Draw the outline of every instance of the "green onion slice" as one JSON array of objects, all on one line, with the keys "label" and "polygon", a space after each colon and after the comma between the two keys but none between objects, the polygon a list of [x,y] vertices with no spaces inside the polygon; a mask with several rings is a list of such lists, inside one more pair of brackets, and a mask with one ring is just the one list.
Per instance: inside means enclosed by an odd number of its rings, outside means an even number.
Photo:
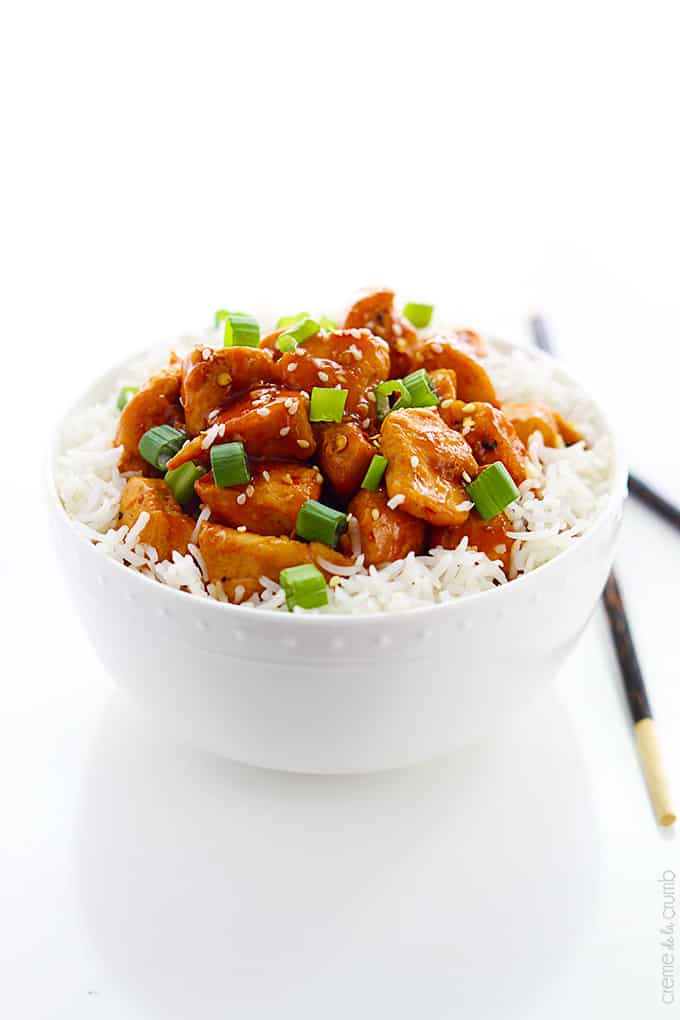
[{"label": "green onion slice", "polygon": [[385,457],[379,454],[374,454],[360,487],[371,491],[376,491],[380,484],[389,462]]},{"label": "green onion slice", "polygon": [[287,333],[284,333],[277,339],[276,344],[277,348],[283,353],[289,353],[293,351],[297,348],[298,344],[294,337]]},{"label": "green onion slice", "polygon": [[318,333],[320,326],[318,322],[307,316],[301,319],[286,329],[284,336],[291,336],[299,344],[304,343],[305,340]]},{"label": "green onion slice", "polygon": [[403,310],[403,315],[417,328],[423,328],[428,326],[431,320],[434,308],[432,305],[416,303],[407,303]]},{"label": "green onion slice", "polygon": [[175,469],[169,471],[164,475],[164,480],[173,493],[178,503],[185,507],[194,496],[194,486],[196,481],[206,473],[205,465],[192,462],[187,462]]},{"label": "green onion slice", "polygon": [[141,456],[154,467],[160,470],[165,470],[167,463],[183,446],[188,438],[186,434],[168,425],[154,426],[143,434],[137,447]]},{"label": "green onion slice", "polygon": [[139,387],[135,386],[124,386],[121,390],[117,399],[117,408],[122,411],[134,395],[139,392]]},{"label": "green onion slice", "polygon": [[407,376],[402,380],[407,389],[411,400],[411,407],[423,407],[436,406],[440,403],[440,399],[430,381],[427,372],[422,368]]},{"label": "green onion slice", "polygon": [[493,518],[519,497],[520,493],[512,478],[503,463],[495,462],[482,470],[475,480],[469,483],[466,487],[467,494],[474,503],[479,514],[485,521]]},{"label": "green onion slice", "polygon": [[218,314],[223,315],[224,329],[224,347],[259,347],[260,331],[258,321],[253,317],[245,313],[226,312]]},{"label": "green onion slice", "polygon": [[325,544],[332,548],[336,548],[339,538],[348,527],[348,519],[346,514],[313,500],[307,500],[302,506],[298,514],[296,522],[296,532],[299,537],[307,541],[317,541]]},{"label": "green onion slice", "polygon": [[210,449],[210,461],[216,487],[224,488],[248,483],[251,479],[251,474],[248,459],[242,442],[231,442],[218,445],[213,445]]},{"label": "green onion slice", "polygon": [[279,329],[287,329],[306,318],[309,318],[309,312],[302,312],[297,315],[284,317],[279,318],[275,328]]},{"label": "green onion slice", "polygon": [[302,564],[284,569],[280,572],[280,583],[285,592],[287,608],[292,612],[296,605],[307,610],[328,604],[328,594],[324,577],[314,564]]},{"label": "green onion slice", "polygon": [[[376,411],[378,419],[382,421],[390,411],[411,406],[411,398],[407,388],[402,380],[388,380],[378,385],[375,390],[376,402]],[[398,393],[400,395],[394,404],[390,404],[390,398]]]},{"label": "green onion slice", "polygon": [[338,326],[337,322],[325,315],[321,315],[319,322],[320,328],[324,330],[329,331],[337,330]]},{"label": "green onion slice", "polygon": [[310,422],[341,422],[348,393],[348,390],[331,388],[313,387],[311,394],[309,417]]},{"label": "green onion slice", "polygon": [[219,327],[222,322],[228,317],[230,313],[225,310],[219,310],[215,312],[215,328]]}]

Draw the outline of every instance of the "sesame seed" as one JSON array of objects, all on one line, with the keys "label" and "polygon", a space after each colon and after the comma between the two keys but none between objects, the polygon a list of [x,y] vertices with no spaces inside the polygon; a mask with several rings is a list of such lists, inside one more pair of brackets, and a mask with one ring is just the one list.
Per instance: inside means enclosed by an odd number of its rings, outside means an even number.
[{"label": "sesame seed", "polygon": [[241,506],[245,505],[247,498],[245,493],[241,493],[237,496],[236,500],[237,504]]},{"label": "sesame seed", "polygon": [[290,432],[291,430],[289,426],[285,426],[287,427],[282,427],[279,432],[279,436],[283,437],[287,436]]},{"label": "sesame seed", "polygon": [[287,367],[288,372],[292,372],[296,370],[298,366],[296,362],[291,362]]},{"label": "sesame seed", "polygon": [[463,471],[462,473],[462,477],[465,483],[468,484],[471,482],[471,477],[467,471]]},{"label": "sesame seed", "polygon": [[342,434],[336,438],[335,447],[337,453],[345,449],[348,445],[348,439],[346,435]]},{"label": "sesame seed", "polygon": [[506,552],[507,548],[505,544],[499,544],[494,547],[494,551],[499,554],[503,554]]},{"label": "sesame seed", "polygon": [[335,575],[330,578],[329,583],[330,588],[334,588],[339,584],[341,579],[337,576]]},{"label": "sesame seed", "polygon": [[329,378],[329,374],[323,371],[319,371],[318,373],[318,377],[320,381],[324,382],[328,382]]},{"label": "sesame seed", "polygon": [[371,511],[371,516],[373,520],[378,520],[379,516],[379,511],[375,508],[374,507]]},{"label": "sesame seed", "polygon": [[417,468],[417,467],[419,463],[419,459],[416,455],[410,457],[410,463],[412,468]]},{"label": "sesame seed", "polygon": [[246,494],[247,498],[251,498],[254,494],[255,490],[253,486],[249,484],[246,488]]},{"label": "sesame seed", "polygon": [[262,475],[265,481],[270,481],[270,474],[268,470],[263,470]]},{"label": "sesame seed", "polygon": [[211,356],[212,352],[210,348],[204,348],[202,351],[202,356],[203,360],[208,360]]},{"label": "sesame seed", "polygon": [[207,418],[208,422],[212,423],[219,413],[219,409],[215,409],[208,414]]},{"label": "sesame seed", "polygon": [[403,328],[402,328],[401,324],[396,321],[392,323],[392,328],[394,336],[398,337],[402,336],[403,332]]},{"label": "sesame seed", "polygon": [[447,398],[441,402],[440,406],[443,410],[453,405],[454,401],[452,398]]},{"label": "sesame seed", "polygon": [[315,477],[316,482],[319,484],[323,484],[324,479],[322,474],[321,473],[317,473]]},{"label": "sesame seed", "polygon": [[370,427],[370,418],[365,418],[362,422],[362,428],[367,429]]},{"label": "sesame seed", "polygon": [[402,338],[396,341],[395,347],[399,353],[405,353],[407,350],[407,344]]},{"label": "sesame seed", "polygon": [[293,403],[293,399],[294,398],[290,397],[284,400],[284,408],[289,409]]},{"label": "sesame seed", "polygon": [[402,504],[405,500],[405,495],[401,494],[395,494],[387,503],[388,508],[395,509]]},{"label": "sesame seed", "polygon": [[468,403],[464,405],[462,409],[464,413],[470,413],[476,410],[476,403]]},{"label": "sesame seed", "polygon": [[367,398],[370,402],[374,403],[376,402],[376,398],[375,393],[371,391],[366,393]]},{"label": "sesame seed", "polygon": [[361,361],[363,358],[363,354],[355,345],[351,345],[348,350],[356,361]]},{"label": "sesame seed", "polygon": [[296,415],[299,407],[299,403],[297,400],[293,400],[288,410],[289,415]]},{"label": "sesame seed", "polygon": [[443,352],[443,348],[442,344],[438,342],[434,342],[431,346],[432,351],[437,354],[441,354]]},{"label": "sesame seed", "polygon": [[245,594],[245,587],[242,585],[237,585],[234,590],[234,600],[237,604],[241,602]]},{"label": "sesame seed", "polygon": [[268,416],[270,412],[268,408],[266,407],[259,407],[256,412],[259,416],[263,417],[267,417]]},{"label": "sesame seed", "polygon": [[241,526],[237,526],[236,530],[241,533],[245,532],[248,528],[244,525],[239,525]]},{"label": "sesame seed", "polygon": [[309,441],[298,439],[296,444],[302,448],[308,448],[310,445]]},{"label": "sesame seed", "polygon": [[223,386],[228,386],[232,381],[232,376],[227,372],[218,373],[217,380],[218,385]]},{"label": "sesame seed", "polygon": [[474,426],[474,422],[472,418],[468,417],[463,419],[463,428],[468,431]]}]

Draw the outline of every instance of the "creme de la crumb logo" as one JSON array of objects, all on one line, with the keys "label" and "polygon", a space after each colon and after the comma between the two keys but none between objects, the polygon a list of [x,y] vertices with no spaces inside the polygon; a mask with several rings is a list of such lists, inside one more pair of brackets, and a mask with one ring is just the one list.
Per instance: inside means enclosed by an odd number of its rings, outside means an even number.
[{"label": "creme de la crumb logo", "polygon": [[661,1000],[664,1005],[672,1005],[675,1001],[676,940],[675,934],[676,924],[676,875],[672,870],[666,869],[658,880],[661,886],[662,894],[662,925],[660,929],[661,939],[660,943],[662,951],[661,958]]}]

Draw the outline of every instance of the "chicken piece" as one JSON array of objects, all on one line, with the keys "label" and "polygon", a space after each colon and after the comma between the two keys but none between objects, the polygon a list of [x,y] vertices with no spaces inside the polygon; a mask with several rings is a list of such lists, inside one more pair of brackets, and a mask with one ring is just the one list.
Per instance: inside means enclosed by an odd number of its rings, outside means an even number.
[{"label": "chicken piece", "polygon": [[456,400],[456,373],[451,369],[436,369],[428,373],[429,379],[440,399],[438,409],[441,416],[447,425],[452,425],[450,409]]},{"label": "chicken piece", "polygon": [[182,554],[186,553],[195,525],[194,519],[183,513],[179,504],[163,479],[136,477],[129,478],[121,498],[119,526],[124,525],[131,529],[143,511],[149,512],[149,520],[141,532],[139,541],[154,547],[160,560],[171,559],[174,550]]},{"label": "chicken piece", "polygon": [[120,416],[113,445],[124,447],[119,464],[119,469],[124,472],[133,471],[150,471],[150,467],[138,452],[139,441],[146,431],[155,426],[180,423],[183,419],[182,409],[179,402],[180,394],[181,365],[176,363],[151,378],[131,399],[124,408]]},{"label": "chicken piece", "polygon": [[441,546],[446,549],[456,549],[463,537],[468,537],[468,547],[484,553],[491,559],[497,559],[502,561],[504,572],[508,577],[513,540],[508,538],[506,532],[513,530],[510,521],[503,512],[488,521],[484,521],[476,510],[472,510],[466,522],[456,526],[440,528],[433,528],[431,533],[430,548]]},{"label": "chicken piece", "polygon": [[394,292],[384,288],[364,292],[349,309],[345,321],[345,329],[368,329],[375,335],[383,338],[389,344],[391,361],[390,378],[400,378],[409,373],[411,363],[420,344],[418,333],[410,323],[397,312],[394,303]]},{"label": "chicken piece", "polygon": [[359,489],[372,458],[378,452],[357,424],[347,422],[336,424],[330,424],[319,429],[317,438],[318,442],[317,456],[321,469],[326,480],[332,487],[338,497],[343,500],[348,498]]},{"label": "chicken piece", "polygon": [[386,474],[386,486],[390,499],[401,495],[405,498],[398,504],[400,509],[434,525],[454,525],[467,520],[468,510],[459,508],[469,502],[463,485],[478,474],[478,467],[470,447],[460,434],[447,426],[435,410],[419,408],[392,411],[385,419],[382,428],[382,452],[389,462]]},{"label": "chicken piece", "polygon": [[249,531],[265,535],[283,536],[293,534],[298,513],[303,503],[309,499],[318,499],[321,493],[323,478],[316,467],[308,467],[296,462],[266,462],[251,464],[252,475],[250,484],[220,488],[215,485],[212,472],[208,473],[196,483],[195,489],[201,501],[211,508],[211,519],[234,527],[245,526]]},{"label": "chicken piece", "polygon": [[488,342],[475,331],[463,328],[459,328],[449,332],[439,332],[430,334],[423,338],[425,341],[446,339],[454,342],[457,346],[461,346],[467,350],[478,358],[483,358],[488,356],[489,350]]},{"label": "chicken piece", "polygon": [[190,436],[195,436],[211,424],[210,412],[224,407],[229,400],[256,386],[274,382],[277,377],[271,352],[260,348],[232,347],[217,350],[200,346],[193,349],[184,361],[182,377],[181,395],[187,430]]},{"label": "chicken piece", "polygon": [[367,396],[367,391],[371,392],[377,384],[388,379],[390,368],[389,347],[385,341],[373,335],[367,330],[339,330],[318,334],[308,339],[294,351],[284,355],[277,363],[282,385],[295,386],[311,394],[312,387],[340,387],[348,390],[345,415],[354,415],[362,421],[368,419],[371,424],[375,422],[375,405]]},{"label": "chicken piece", "polygon": [[[215,445],[237,440],[243,442],[249,455],[253,457],[293,460],[307,460],[315,453],[316,443],[308,418],[308,399],[298,391],[281,389],[273,387],[263,387],[234,400],[214,418],[210,428],[224,426],[224,432],[215,438]],[[190,460],[208,463],[210,458],[210,448],[203,448],[205,433],[195,437],[173,457],[167,466],[172,469]]]},{"label": "chicken piece", "polygon": [[288,538],[263,536],[246,532],[241,533],[224,525],[208,523],[202,525],[198,540],[199,549],[204,559],[210,580],[214,583],[231,579],[244,578],[258,579],[263,576],[278,582],[281,570],[305,563],[315,563],[327,578],[333,575],[320,561],[338,565],[351,566],[354,560],[320,543],[307,543]]},{"label": "chicken piece", "polygon": [[539,402],[532,403],[507,403],[502,406],[502,411],[512,423],[520,439],[527,445],[532,434],[537,431],[541,433],[546,446],[556,448],[563,447],[565,444],[555,415],[550,408]]},{"label": "chicken piece", "polygon": [[527,465],[528,459],[527,451],[509,418],[501,411],[487,403],[478,402],[466,403],[457,400],[449,410],[452,421],[452,427],[459,429],[471,448],[479,465],[488,465],[499,461],[503,463],[518,486],[528,477]]},{"label": "chicken piece", "polygon": [[561,435],[564,441],[565,445],[569,446],[584,440],[584,437],[576,430],[572,424],[568,421],[558,412],[553,409],[552,413],[557,423]]},{"label": "chicken piece", "polygon": [[423,366],[429,372],[439,369],[452,369],[456,374],[456,388],[458,397],[465,402],[476,400],[483,401],[496,405],[497,401],[494,388],[485,368],[469,346],[455,338],[435,337],[424,341],[412,366],[413,370]]},{"label": "chicken piece", "polygon": [[[404,558],[410,551],[418,555],[425,551],[427,542],[427,525],[424,521],[412,516],[400,509],[390,509],[387,505],[387,496],[384,490],[372,491],[361,489],[349,503],[348,511],[356,517],[359,527],[362,551],[364,555],[366,565],[378,565]],[[348,535],[344,535],[340,543],[341,551],[350,552],[351,542]]]}]

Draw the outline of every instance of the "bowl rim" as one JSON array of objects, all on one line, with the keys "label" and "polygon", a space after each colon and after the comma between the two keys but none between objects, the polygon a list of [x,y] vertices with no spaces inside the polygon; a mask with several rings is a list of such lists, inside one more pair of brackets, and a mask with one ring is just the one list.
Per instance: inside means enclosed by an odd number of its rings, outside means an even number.
[{"label": "bowl rim", "polygon": [[55,469],[65,425],[77,410],[87,405],[88,395],[104,387],[107,382],[123,373],[130,363],[142,359],[157,350],[171,349],[174,343],[201,342],[200,334],[182,334],[168,341],[149,345],[140,352],[129,355],[99,375],[73,399],[52,425],[44,463],[45,487],[49,511],[98,559],[99,568],[119,570],[128,578],[153,587],[159,598],[182,599],[180,605],[208,607],[208,611],[232,614],[234,622],[255,618],[269,620],[272,626],[295,627],[356,627],[360,625],[374,625],[376,621],[415,619],[424,615],[460,612],[483,599],[508,597],[508,591],[520,592],[538,583],[550,572],[561,568],[570,556],[595,540],[604,527],[621,512],[627,493],[628,468],[617,432],[604,405],[560,359],[535,348],[497,336],[486,337],[494,346],[507,352],[520,350],[539,362],[549,362],[569,385],[576,388],[594,408],[612,444],[611,486],[605,505],[580,539],[539,567],[498,587],[454,598],[447,602],[390,611],[350,614],[285,613],[264,610],[257,614],[252,607],[223,602],[181,591],[127,567],[111,557],[99,553],[94,543],[78,531],[62,503],[57,486]]}]

